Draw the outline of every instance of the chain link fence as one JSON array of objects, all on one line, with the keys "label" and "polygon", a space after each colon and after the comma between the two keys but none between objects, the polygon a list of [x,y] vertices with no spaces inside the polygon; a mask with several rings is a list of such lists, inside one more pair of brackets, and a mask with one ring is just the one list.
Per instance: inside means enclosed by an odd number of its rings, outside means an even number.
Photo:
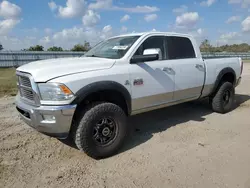
[{"label": "chain link fence", "polygon": [[[9,51],[4,51],[0,52],[0,67],[18,67],[22,65],[26,64],[30,62],[35,61],[47,59],[61,58],[70,57],[79,57],[85,54],[83,53],[85,52],[43,52],[23,51],[15,51],[17,52]],[[203,58],[207,59],[208,58],[217,58],[236,57],[240,57],[243,59],[250,59],[250,53],[226,53],[220,52],[222,53],[202,53]]]},{"label": "chain link fence", "polygon": [[11,52],[7,51],[3,51],[1,52],[0,53],[0,67],[18,67],[25,64],[35,61],[47,59],[61,58],[72,57],[79,57],[85,54],[83,53],[85,52],[43,52],[21,51]]},{"label": "chain link fence", "polygon": [[212,53],[202,52],[202,57],[206,59],[211,58],[222,58],[235,57],[239,57],[243,59],[244,60],[249,60],[250,58],[250,52],[244,53],[228,52],[220,52]]}]

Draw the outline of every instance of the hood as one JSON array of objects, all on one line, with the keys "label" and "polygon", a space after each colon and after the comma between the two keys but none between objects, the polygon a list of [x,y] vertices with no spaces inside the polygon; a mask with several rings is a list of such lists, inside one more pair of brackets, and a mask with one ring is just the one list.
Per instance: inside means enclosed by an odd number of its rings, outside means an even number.
[{"label": "hood", "polygon": [[93,57],[80,57],[76,58],[65,58],[53,59],[37,61],[29,63],[18,68],[17,71],[19,71],[29,73],[33,76],[35,82],[45,82],[49,80],[54,78],[63,76],[73,74],[89,71],[107,69],[112,67],[115,62],[115,60],[111,59],[97,58]]}]

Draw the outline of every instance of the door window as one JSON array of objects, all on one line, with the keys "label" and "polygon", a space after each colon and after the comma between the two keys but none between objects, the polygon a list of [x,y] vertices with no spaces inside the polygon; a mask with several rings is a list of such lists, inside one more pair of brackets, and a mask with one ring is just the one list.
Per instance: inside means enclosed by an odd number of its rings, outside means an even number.
[{"label": "door window", "polygon": [[154,37],[150,37],[145,40],[140,46],[137,50],[134,55],[143,55],[144,50],[149,49],[155,48],[160,49],[161,53],[160,56],[161,58],[159,59],[163,60],[166,59],[166,55],[165,42],[165,37],[163,36],[152,36]]},{"label": "door window", "polygon": [[168,37],[167,38],[167,43],[168,59],[180,59],[191,58],[195,58],[195,52],[192,44],[190,40],[190,39],[184,37],[180,37],[170,36]]}]

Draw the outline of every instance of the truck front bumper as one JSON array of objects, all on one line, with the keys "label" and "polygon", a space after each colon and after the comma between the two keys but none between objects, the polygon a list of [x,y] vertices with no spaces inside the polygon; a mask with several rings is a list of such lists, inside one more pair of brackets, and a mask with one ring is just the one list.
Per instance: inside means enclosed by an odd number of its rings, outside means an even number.
[{"label": "truck front bumper", "polygon": [[73,117],[76,107],[76,105],[51,106],[40,106],[38,107],[30,105],[22,101],[19,96],[17,96],[16,101],[16,107],[22,120],[27,124],[38,131],[44,134],[49,136],[58,138],[63,139],[67,138],[70,131],[71,126]]}]

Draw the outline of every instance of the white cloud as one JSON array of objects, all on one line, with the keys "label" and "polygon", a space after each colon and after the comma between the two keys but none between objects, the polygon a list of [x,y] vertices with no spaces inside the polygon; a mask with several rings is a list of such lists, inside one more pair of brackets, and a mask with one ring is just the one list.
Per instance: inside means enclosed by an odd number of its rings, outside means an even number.
[{"label": "white cloud", "polygon": [[220,37],[220,39],[230,39],[240,36],[240,34],[236,32],[228,32],[230,33],[222,34]]},{"label": "white cloud", "polygon": [[249,16],[244,20],[243,20],[241,24],[242,26],[242,30],[245,32],[249,32],[250,30],[250,16]]},{"label": "white cloud", "polygon": [[50,28],[45,28],[44,31],[46,34],[51,34],[52,33],[52,29]]},{"label": "white cloud", "polygon": [[156,12],[160,10],[158,7],[152,6],[137,6],[135,7],[126,8],[124,7],[113,7],[113,10],[119,10],[128,12],[137,13],[147,13]]},{"label": "white cloud", "polygon": [[67,0],[66,5],[66,7],[59,6],[58,11],[59,16],[63,18],[71,18],[84,15],[85,12],[86,4],[85,0]]},{"label": "white cloud", "polygon": [[205,0],[207,1],[203,1],[199,4],[202,6],[205,6],[209,7],[217,1],[215,0]]},{"label": "white cloud", "polygon": [[204,33],[204,30],[200,28],[197,30],[197,32],[200,36],[201,35]]},{"label": "white cloud", "polygon": [[83,15],[82,21],[85,26],[90,27],[94,26],[99,22],[101,18],[100,15],[91,10],[88,10],[84,16]]},{"label": "white cloud", "polygon": [[228,19],[226,22],[228,24],[230,24],[234,22],[238,22],[242,19],[241,18],[240,16],[233,16],[229,18]]},{"label": "white cloud", "polygon": [[243,1],[241,0],[229,0],[228,3],[230,4],[234,4],[241,3]]},{"label": "white cloud", "polygon": [[207,38],[205,29],[199,28],[198,29],[188,32],[188,34],[192,35],[196,40],[198,44],[202,42],[203,40]]},{"label": "white cloud", "polygon": [[194,26],[198,22],[200,18],[199,19],[199,14],[196,12],[187,12],[189,13],[185,13],[179,16],[177,16],[176,21],[176,26],[178,27],[182,27],[189,28]]},{"label": "white cloud", "polygon": [[229,0],[228,3],[231,4],[241,4],[241,7],[244,8],[248,8],[250,4],[250,0]]},{"label": "white cloud", "polygon": [[76,39],[80,39],[84,32],[83,28],[80,28],[75,27],[68,29],[64,29],[61,31],[54,34],[53,37],[54,40],[63,40],[67,39],[65,40]]},{"label": "white cloud", "polygon": [[145,16],[144,19],[146,22],[150,22],[156,20],[158,16],[155,14],[149,14]]},{"label": "white cloud", "polygon": [[6,35],[21,21],[19,20],[11,19],[8,19],[0,21],[0,35]]},{"label": "white cloud", "polygon": [[188,7],[185,5],[181,5],[180,7],[173,9],[173,13],[179,14],[184,13],[188,11]]},{"label": "white cloud", "polygon": [[217,41],[216,41],[218,45],[231,44],[242,43],[242,40],[240,39],[241,35],[240,33],[234,32],[228,32],[230,33],[225,33],[221,35]]},{"label": "white cloud", "polygon": [[104,27],[102,31],[104,32],[102,33],[108,33],[112,31],[112,26],[110,25],[108,25]]},{"label": "white cloud", "polygon": [[61,31],[54,34],[51,39],[52,43],[56,46],[60,46],[65,49],[70,49],[76,44],[80,43],[84,43],[84,41],[87,41],[91,43],[91,44],[95,44],[101,40],[100,37],[101,33],[97,31],[94,29],[90,29],[86,30],[82,28],[74,27],[72,28],[64,29]]},{"label": "white cloud", "polygon": [[38,37],[30,36],[20,38],[7,36],[0,36],[0,39],[2,46],[3,44],[4,50],[17,50],[26,49],[30,47],[31,46],[39,44],[41,42],[36,38]]},{"label": "white cloud", "polygon": [[128,28],[124,26],[122,26],[121,31],[121,33],[126,33],[128,30]]},{"label": "white cloud", "polygon": [[48,5],[51,11],[55,11],[58,7],[54,1],[52,1],[48,3]]},{"label": "white cloud", "polygon": [[0,17],[2,17],[5,19],[0,21],[0,35],[6,35],[20,22],[20,18],[19,17],[22,11],[20,7],[15,4],[13,4],[8,1],[5,0],[0,3]]},{"label": "white cloud", "polygon": [[16,19],[21,13],[21,8],[18,6],[9,2],[4,0],[4,2],[3,0],[0,4],[0,16],[5,18],[8,19],[14,19],[14,18]]},{"label": "white cloud", "polygon": [[109,25],[105,26],[102,30],[101,39],[105,39],[110,37],[113,36],[113,30],[112,32],[113,29],[111,25]]},{"label": "white cloud", "polygon": [[107,9],[112,7],[112,0],[96,0],[96,2],[94,3],[90,3],[89,5],[89,9]]},{"label": "white cloud", "polygon": [[[41,37],[29,36],[31,37],[19,37],[21,38],[15,37],[3,36],[2,37],[0,33],[0,40],[5,50],[17,50],[26,49],[30,47],[31,46],[39,44],[44,46],[46,48],[45,49],[52,46],[59,46],[63,48],[64,49],[70,49],[76,44],[84,44],[85,41],[89,41],[92,46],[101,41],[114,35],[113,30],[111,25],[108,25],[99,30],[97,28],[93,28],[77,27],[67,28],[55,33],[47,34],[45,36]],[[1,21],[0,23],[0,29],[1,27]]]},{"label": "white cloud", "polygon": [[90,28],[86,29],[82,27],[76,27],[65,29],[52,35],[51,39],[50,37],[51,43],[49,44],[52,44],[56,46],[60,46],[65,49],[71,49],[75,44],[80,43],[84,43],[84,41],[86,41],[90,42],[91,45],[93,45],[101,41],[102,40],[110,37],[113,36],[113,30],[111,25],[107,25],[101,30],[97,30],[94,28]]},{"label": "white cloud", "polygon": [[2,36],[0,35],[1,44],[3,45],[5,51],[6,50],[18,50],[22,49],[21,45],[18,44],[21,43],[20,40],[14,37]]},{"label": "white cloud", "polygon": [[130,16],[126,14],[127,15],[125,15],[121,18],[120,22],[125,22],[129,20],[130,18]]},{"label": "white cloud", "polygon": [[127,7],[114,6],[112,0],[95,0],[95,2],[89,4],[89,9],[95,9],[95,10],[99,9],[108,10],[115,10],[128,12],[137,13],[150,13],[154,12],[159,11],[159,8],[154,6],[150,6],[144,5],[146,6]]},{"label": "white cloud", "polygon": [[49,44],[50,42],[51,44],[51,40],[49,36],[45,36],[44,38],[40,39],[40,43],[41,43],[45,45]]},{"label": "white cloud", "polygon": [[30,40],[36,40],[36,37],[32,36],[26,36],[25,39]]}]

